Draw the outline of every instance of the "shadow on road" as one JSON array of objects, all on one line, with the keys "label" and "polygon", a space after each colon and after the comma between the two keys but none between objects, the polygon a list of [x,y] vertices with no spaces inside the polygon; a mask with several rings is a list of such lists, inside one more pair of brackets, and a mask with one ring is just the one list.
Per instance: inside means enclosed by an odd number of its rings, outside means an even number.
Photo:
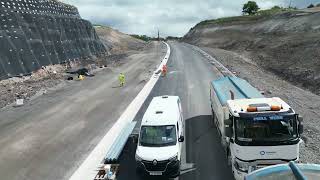
[{"label": "shadow on road", "polygon": [[135,154],[137,144],[133,142],[133,138],[129,138],[123,151],[120,157],[120,166],[119,175],[117,178],[117,180],[168,180],[168,178],[152,177],[148,177],[142,178],[142,177],[137,175],[136,171]]},{"label": "shadow on road", "polygon": [[200,180],[204,179],[208,180],[215,179],[234,180],[231,169],[227,164],[225,153],[220,142],[220,137],[210,115],[201,115],[199,116],[193,117],[185,120],[186,151],[186,159],[187,163],[194,163],[196,170],[186,174],[181,175],[180,180]]}]

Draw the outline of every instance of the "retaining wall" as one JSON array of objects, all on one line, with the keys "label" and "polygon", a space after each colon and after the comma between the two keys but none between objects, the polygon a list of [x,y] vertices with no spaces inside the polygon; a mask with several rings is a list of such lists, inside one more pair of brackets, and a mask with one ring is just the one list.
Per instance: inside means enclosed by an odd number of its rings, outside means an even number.
[{"label": "retaining wall", "polygon": [[1,0],[0,5],[0,79],[4,79],[15,76],[27,75],[43,66],[54,64],[63,63],[79,59],[89,59],[93,57],[98,57],[106,54],[106,50],[96,33],[91,23],[81,18],[76,7],[53,0]]}]

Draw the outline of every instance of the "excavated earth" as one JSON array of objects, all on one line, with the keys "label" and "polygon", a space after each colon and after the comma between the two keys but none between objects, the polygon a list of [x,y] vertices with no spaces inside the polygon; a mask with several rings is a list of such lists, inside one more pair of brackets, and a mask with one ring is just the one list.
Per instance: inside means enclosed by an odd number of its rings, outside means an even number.
[{"label": "excavated earth", "polygon": [[295,11],[291,12],[281,13],[270,17],[266,17],[242,19],[238,21],[214,22],[204,25],[198,25],[190,30],[188,34],[182,40],[195,45],[201,46],[217,48],[236,52],[246,57],[251,59],[261,67],[302,88],[307,89],[317,94],[320,94],[320,52],[319,48],[320,42],[320,13],[317,11],[308,11],[306,12]]},{"label": "excavated earth", "polygon": [[211,21],[211,23],[199,24],[193,28],[184,36],[182,41],[199,46],[205,51],[217,59],[238,76],[247,80],[253,85],[263,92],[268,97],[279,97],[283,99],[304,117],[305,130],[303,136],[304,142],[301,146],[301,162],[320,163],[319,157],[320,153],[320,144],[318,143],[320,139],[320,64],[320,51],[319,47],[320,43],[320,16],[319,9],[296,11],[281,13],[266,17],[250,18],[241,18],[235,21],[227,21],[223,22]]}]

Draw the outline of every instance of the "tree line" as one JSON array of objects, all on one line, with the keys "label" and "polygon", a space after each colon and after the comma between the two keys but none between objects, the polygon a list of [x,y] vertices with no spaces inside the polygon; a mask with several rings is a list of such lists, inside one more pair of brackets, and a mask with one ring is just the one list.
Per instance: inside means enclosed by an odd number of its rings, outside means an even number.
[{"label": "tree line", "polygon": [[[242,11],[244,15],[253,15],[257,14],[260,8],[256,2],[254,1],[249,1],[243,5],[243,9]],[[320,7],[320,3],[316,5],[312,4],[311,4],[306,8]],[[279,6],[275,6],[270,10],[285,9]],[[294,7],[293,7],[289,7],[289,9],[298,9]]]}]

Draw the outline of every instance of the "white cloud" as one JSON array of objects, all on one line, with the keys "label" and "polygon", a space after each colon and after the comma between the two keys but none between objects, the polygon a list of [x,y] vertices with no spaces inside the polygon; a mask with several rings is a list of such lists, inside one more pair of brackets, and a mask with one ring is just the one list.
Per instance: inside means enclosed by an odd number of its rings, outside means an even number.
[{"label": "white cloud", "polygon": [[[95,23],[107,25],[129,34],[145,34],[151,36],[156,36],[158,27],[162,36],[183,36],[192,26],[201,21],[207,19],[213,19],[221,17],[239,15],[241,14],[242,6],[247,0],[64,0],[64,2],[77,6],[82,17],[89,20],[93,23]],[[262,9],[270,8],[275,5],[288,6],[290,0],[255,0]],[[293,6],[296,0],[293,0]]]}]

